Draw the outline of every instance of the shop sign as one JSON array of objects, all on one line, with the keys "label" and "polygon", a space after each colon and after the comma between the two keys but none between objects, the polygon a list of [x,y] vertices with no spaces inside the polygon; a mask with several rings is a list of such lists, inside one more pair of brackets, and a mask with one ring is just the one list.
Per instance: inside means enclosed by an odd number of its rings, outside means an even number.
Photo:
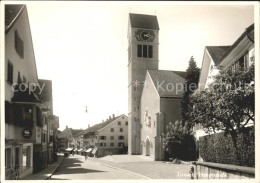
[{"label": "shop sign", "polygon": [[32,131],[29,129],[24,129],[22,133],[24,138],[30,138],[32,135]]}]

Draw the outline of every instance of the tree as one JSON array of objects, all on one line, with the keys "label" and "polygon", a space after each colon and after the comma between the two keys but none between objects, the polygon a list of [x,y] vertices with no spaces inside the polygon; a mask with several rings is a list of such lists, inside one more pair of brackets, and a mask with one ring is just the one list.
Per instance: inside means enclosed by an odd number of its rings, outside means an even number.
[{"label": "tree", "polygon": [[[198,88],[198,84],[200,72],[200,69],[198,68],[194,59],[193,56],[190,59],[188,68],[186,70],[186,77],[185,88],[183,96],[182,107],[182,112],[183,122],[184,122],[188,121],[189,117],[189,115],[187,115],[188,111],[189,111],[188,107],[190,102],[190,95]],[[191,124],[188,124],[189,129],[191,126]]]},{"label": "tree", "polygon": [[196,148],[194,136],[190,134],[190,130],[188,128],[188,123],[184,123],[181,121],[176,121],[175,123],[171,123],[170,121],[169,125],[166,128],[166,134],[163,134],[163,147],[175,161],[175,162],[179,164],[180,160],[195,160],[196,152],[195,154]]},{"label": "tree", "polygon": [[[230,70],[226,71],[221,71],[219,75],[214,76],[214,82],[210,84],[208,88],[204,91],[192,96],[190,102],[189,111],[185,114],[189,116],[189,123],[195,124],[197,123],[201,123],[206,133],[211,133],[224,130],[225,134],[230,134],[235,146],[236,144],[236,138],[238,133],[243,133],[243,132],[248,124],[251,123],[254,125],[255,121],[255,101],[254,78],[254,62],[247,71],[243,71],[238,69],[235,73]],[[250,61],[254,61],[254,57],[252,57]]]}]

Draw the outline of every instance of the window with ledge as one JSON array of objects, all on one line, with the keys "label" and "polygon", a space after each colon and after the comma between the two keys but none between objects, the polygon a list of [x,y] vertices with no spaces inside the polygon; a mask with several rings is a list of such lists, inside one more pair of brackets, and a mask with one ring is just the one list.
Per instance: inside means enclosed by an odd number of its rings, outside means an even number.
[{"label": "window with ledge", "polygon": [[110,140],[114,140],[114,136],[110,136]]},{"label": "window with ledge", "polygon": [[245,54],[240,57],[234,64],[230,66],[229,70],[233,73],[237,72],[238,71],[244,71],[248,69],[249,67],[249,56],[248,52],[249,51],[245,52]]},{"label": "window with ledge", "polygon": [[118,143],[118,147],[124,147],[124,143],[120,142]]},{"label": "window with ledge", "polygon": [[153,58],[153,46],[151,45],[142,45],[138,44],[137,47],[137,56],[140,58]]},{"label": "window with ledge", "polygon": [[109,131],[114,132],[114,128],[110,128],[112,129]]},{"label": "window with ledge", "polygon": [[125,125],[128,125],[128,121],[127,122],[126,120]]},{"label": "window with ledge", "polygon": [[15,49],[18,54],[21,58],[24,58],[24,43],[22,39],[20,37],[16,29],[15,34]]},{"label": "window with ledge", "polygon": [[101,148],[102,147],[106,147],[106,143],[100,143]]},{"label": "window with ledge", "polygon": [[120,128],[120,132],[123,132],[123,128]]},{"label": "window with ledge", "polygon": [[106,140],[106,136],[100,136],[100,140]]},{"label": "window with ledge", "polygon": [[124,140],[124,136],[118,136],[119,141],[120,140]]},{"label": "window with ledge", "polygon": [[121,121],[118,121],[118,125],[120,126],[121,125]]},{"label": "window with ledge", "polygon": [[110,143],[110,147],[114,147],[114,143]]},{"label": "window with ledge", "polygon": [[7,82],[11,84],[13,84],[13,64],[9,61],[8,61],[7,76]]}]

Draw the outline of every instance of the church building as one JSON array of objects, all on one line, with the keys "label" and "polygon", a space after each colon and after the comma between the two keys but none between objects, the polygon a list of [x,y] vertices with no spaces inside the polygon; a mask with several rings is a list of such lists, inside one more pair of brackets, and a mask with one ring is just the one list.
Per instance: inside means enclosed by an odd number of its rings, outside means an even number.
[{"label": "church building", "polygon": [[166,156],[166,153],[163,149],[163,145],[162,136],[165,131],[168,123],[182,120],[181,109],[181,104],[184,88],[186,73],[179,71],[167,71],[158,69],[159,59],[159,24],[156,16],[150,15],[135,14],[129,13],[128,32],[128,101],[129,131],[128,154],[140,154],[148,156],[155,160],[164,160]]}]

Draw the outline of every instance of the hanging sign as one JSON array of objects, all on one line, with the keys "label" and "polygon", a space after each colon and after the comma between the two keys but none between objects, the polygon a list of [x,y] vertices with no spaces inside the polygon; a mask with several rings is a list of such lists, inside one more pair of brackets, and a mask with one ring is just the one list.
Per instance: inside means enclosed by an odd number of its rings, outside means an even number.
[{"label": "hanging sign", "polygon": [[24,129],[22,133],[24,138],[30,138],[32,135],[32,131],[29,129]]}]

